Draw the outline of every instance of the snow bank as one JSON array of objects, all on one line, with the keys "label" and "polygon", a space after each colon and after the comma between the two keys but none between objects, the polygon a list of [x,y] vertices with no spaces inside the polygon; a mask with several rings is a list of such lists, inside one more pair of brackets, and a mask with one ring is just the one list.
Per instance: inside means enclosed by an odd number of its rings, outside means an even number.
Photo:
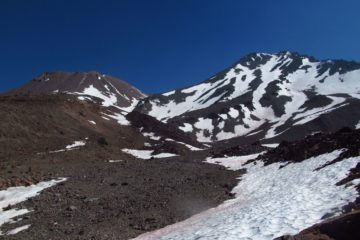
[{"label": "snow bank", "polygon": [[354,185],[360,183],[358,179],[345,186],[335,186],[337,182],[346,177],[350,169],[360,162],[360,157],[349,158],[315,171],[319,167],[339,156],[342,150],[332,152],[311,158],[299,163],[290,163],[280,169],[281,163],[275,163],[264,167],[260,161],[247,167],[247,172],[233,191],[236,195],[235,199],[230,200],[217,207],[194,216],[182,222],[174,224],[154,232],[141,235],[137,240],[164,239],[185,239],[189,240],[202,239],[243,240],[247,239],[258,240],[269,240],[287,234],[293,234],[322,221],[322,217],[327,213],[339,213],[344,205],[355,200],[358,195]]},{"label": "snow bank", "polygon": [[[57,180],[52,180],[44,182],[41,182],[35,185],[14,187],[9,188],[0,192],[0,226],[6,223],[12,222],[12,219],[18,216],[23,215],[30,212],[29,210],[25,209],[15,209],[3,210],[10,205],[14,205],[27,200],[28,199],[36,196],[42,191],[47,188],[51,187],[57,184],[66,180],[66,178],[62,178]],[[30,226],[22,226],[24,227],[11,230],[6,234],[15,234],[20,231],[24,230]],[[0,235],[4,234],[0,230]]]}]

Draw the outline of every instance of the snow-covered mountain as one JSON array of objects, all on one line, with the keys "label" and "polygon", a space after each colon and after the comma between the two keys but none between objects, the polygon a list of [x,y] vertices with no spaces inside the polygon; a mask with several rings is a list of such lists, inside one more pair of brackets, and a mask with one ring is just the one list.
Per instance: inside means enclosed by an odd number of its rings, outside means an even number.
[{"label": "snow-covered mountain", "polygon": [[261,139],[265,142],[277,142],[283,139],[294,140],[314,132],[323,131],[334,131],[344,126],[355,126],[359,123],[360,115],[360,63],[338,60],[319,61],[312,57],[289,52],[280,52],[275,54],[257,53],[247,55],[234,65],[198,85],[148,97],[140,101],[135,110],[151,115],[164,122],[171,122],[177,124],[182,131],[195,133],[199,142],[206,142],[233,139],[253,141]]},{"label": "snow-covered mountain", "polygon": [[146,95],[136,88],[125,82],[110,76],[96,72],[50,72],[52,73],[47,72],[42,74],[25,85],[13,91],[16,93],[53,94],[64,93],[78,95],[80,100],[95,100],[92,98],[101,99],[101,105],[106,107],[113,106],[117,107],[124,111],[129,112],[133,109],[138,102],[138,100],[146,96]]}]

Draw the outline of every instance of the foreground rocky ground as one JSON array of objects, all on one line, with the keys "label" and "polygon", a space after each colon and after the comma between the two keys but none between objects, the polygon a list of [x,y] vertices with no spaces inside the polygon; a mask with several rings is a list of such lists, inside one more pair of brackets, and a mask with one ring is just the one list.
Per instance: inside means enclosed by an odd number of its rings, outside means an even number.
[{"label": "foreground rocky ground", "polygon": [[[147,231],[153,230],[183,220],[196,213],[215,206],[232,197],[230,191],[235,186],[239,172],[229,171],[222,167],[204,163],[195,154],[192,158],[184,156],[166,159],[140,160],[119,151],[124,147],[135,147],[144,141],[138,133],[110,121],[101,121],[96,115],[98,108],[64,98],[34,97],[23,102],[23,98],[5,99],[0,103],[1,118],[0,143],[0,188],[5,189],[12,186],[28,185],[40,181],[65,176],[68,180],[44,191],[38,196],[11,208],[24,207],[33,211],[20,218],[18,222],[1,226],[1,230],[5,232],[16,227],[31,224],[29,229],[12,236],[0,236],[0,239],[128,239]],[[87,138],[86,145],[69,151],[53,152],[75,141]],[[95,127],[87,122],[95,118],[98,123]]]}]

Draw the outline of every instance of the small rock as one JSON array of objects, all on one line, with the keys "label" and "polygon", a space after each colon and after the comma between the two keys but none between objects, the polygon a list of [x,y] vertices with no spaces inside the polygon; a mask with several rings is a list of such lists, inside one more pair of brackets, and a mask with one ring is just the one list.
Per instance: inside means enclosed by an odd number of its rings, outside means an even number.
[{"label": "small rock", "polygon": [[66,209],[69,211],[74,211],[78,208],[75,206],[71,205]]}]

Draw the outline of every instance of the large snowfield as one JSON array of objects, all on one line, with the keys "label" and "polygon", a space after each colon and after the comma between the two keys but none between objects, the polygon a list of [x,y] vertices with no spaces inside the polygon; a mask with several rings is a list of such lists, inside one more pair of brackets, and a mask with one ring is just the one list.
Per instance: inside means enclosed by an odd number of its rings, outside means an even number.
[{"label": "large snowfield", "polygon": [[[333,152],[310,158],[299,163],[276,163],[264,166],[260,160],[244,166],[248,172],[242,176],[240,182],[232,191],[236,194],[236,198],[225,202],[220,206],[194,216],[184,221],[166,227],[162,229],[139,236],[137,240],[165,239],[182,240],[208,239],[235,240],[269,240],[287,234],[294,234],[321,221],[325,214],[339,214],[343,206],[355,200],[357,196],[355,186],[360,180],[353,180],[350,184],[336,186],[337,182],[345,178],[350,170],[360,161],[360,157],[348,158],[315,171],[316,169],[338,157],[344,151],[340,149]],[[230,163],[227,158],[213,160],[207,158],[208,162],[218,163],[238,170],[233,158]],[[245,159],[255,158],[256,155],[239,158],[240,165],[245,163]]]}]

